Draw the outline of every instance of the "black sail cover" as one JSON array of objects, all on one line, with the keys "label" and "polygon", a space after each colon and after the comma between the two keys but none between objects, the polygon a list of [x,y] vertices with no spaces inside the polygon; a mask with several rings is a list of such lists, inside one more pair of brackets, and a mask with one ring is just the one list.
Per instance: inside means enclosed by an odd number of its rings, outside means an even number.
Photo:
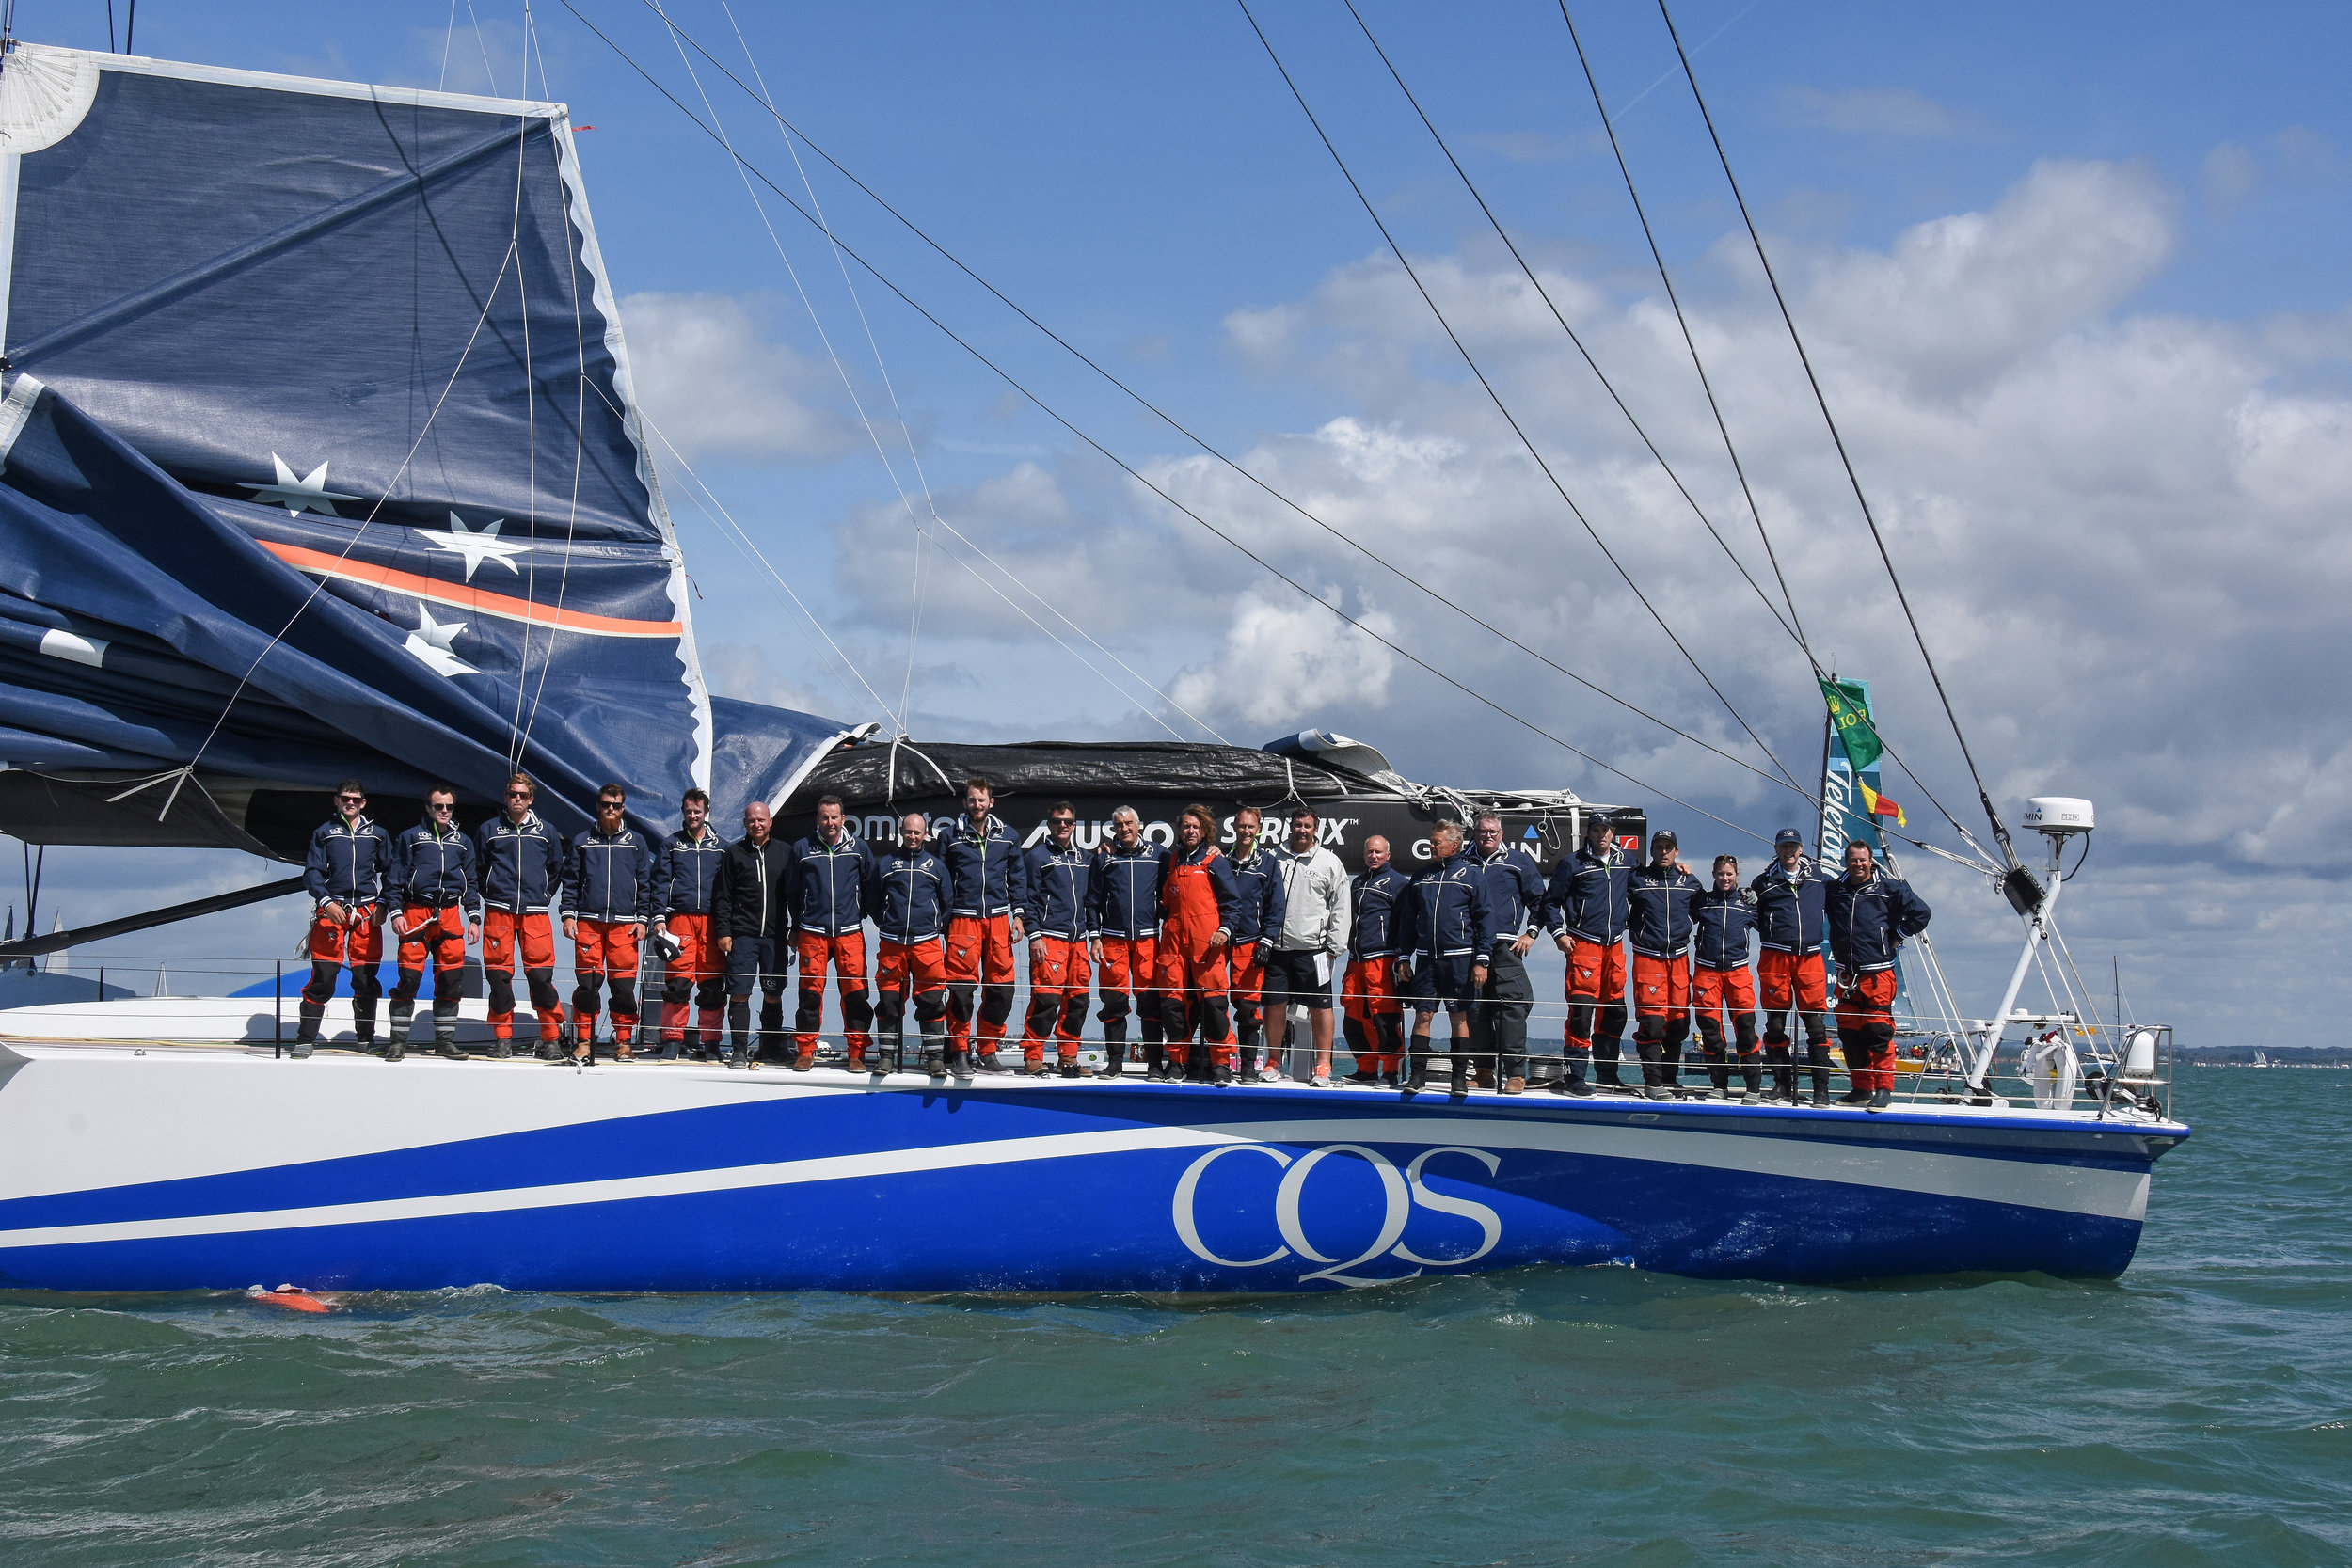
[{"label": "black sail cover", "polygon": [[261,75],[26,44],[0,65],[0,829],[46,842],[230,844],[288,854],[343,775],[367,780],[380,805],[444,780],[485,807],[516,765],[540,776],[542,810],[570,829],[606,779],[625,783],[641,823],[670,824],[690,784],[709,787],[722,823],[755,798],[781,800],[847,727],[814,715],[709,698],[698,666],[684,568],[630,389],[628,358],[564,106]]}]

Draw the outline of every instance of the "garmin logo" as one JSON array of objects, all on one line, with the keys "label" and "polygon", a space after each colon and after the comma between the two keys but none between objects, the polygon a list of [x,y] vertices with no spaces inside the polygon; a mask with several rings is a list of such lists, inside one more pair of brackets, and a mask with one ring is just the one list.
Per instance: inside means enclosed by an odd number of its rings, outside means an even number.
[{"label": "garmin logo", "polygon": [[[1196,1159],[1177,1180],[1170,1212],[1179,1237],[1195,1257],[1229,1269],[1270,1268],[1291,1259],[1315,1266],[1297,1275],[1298,1284],[1320,1281],[1356,1288],[1397,1282],[1418,1276],[1424,1268],[1450,1268],[1470,1263],[1491,1252],[1502,1238],[1501,1216],[1484,1204],[1429,1190],[1422,1174],[1431,1162],[1450,1156],[1481,1164],[1490,1177],[1499,1171],[1500,1157],[1491,1151],[1460,1146],[1441,1146],[1422,1150],[1401,1171],[1388,1157],[1368,1147],[1344,1143],[1321,1146],[1302,1155],[1264,1143],[1234,1143],[1212,1148]],[[1274,1219],[1279,1243],[1257,1258],[1228,1258],[1211,1249],[1199,1231],[1197,1192],[1204,1174],[1219,1160],[1235,1155],[1262,1157],[1281,1173],[1274,1190]],[[1318,1167],[1335,1156],[1362,1161],[1378,1176],[1383,1203],[1381,1225],[1368,1247],[1343,1259],[1319,1249],[1310,1235],[1307,1215],[1313,1211],[1309,1189]],[[1479,1227],[1479,1243],[1470,1250],[1448,1257],[1422,1256],[1404,1244],[1404,1233],[1416,1208],[1466,1220]],[[1416,1266],[1409,1272],[1364,1275],[1354,1272],[1391,1258]]]}]

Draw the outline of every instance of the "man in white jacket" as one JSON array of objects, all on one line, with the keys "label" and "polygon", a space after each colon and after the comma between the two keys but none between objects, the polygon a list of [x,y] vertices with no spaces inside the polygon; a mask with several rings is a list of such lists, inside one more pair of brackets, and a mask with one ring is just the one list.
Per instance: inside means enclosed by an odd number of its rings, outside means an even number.
[{"label": "man in white jacket", "polygon": [[[1285,896],[1284,924],[1266,966],[1263,993],[1269,1041],[1288,1047],[1289,1009],[1294,1004],[1308,1008],[1314,1044],[1313,1086],[1329,1086],[1333,1038],[1332,981],[1348,942],[1351,926],[1349,877],[1336,855],[1319,846],[1319,819],[1312,809],[1301,804],[1290,816],[1288,841],[1276,856]],[[1270,1064],[1263,1075],[1270,1082],[1279,1075]],[[1279,1037],[1273,1021],[1282,1020]],[[1269,1061],[1283,1059],[1278,1049]]]}]

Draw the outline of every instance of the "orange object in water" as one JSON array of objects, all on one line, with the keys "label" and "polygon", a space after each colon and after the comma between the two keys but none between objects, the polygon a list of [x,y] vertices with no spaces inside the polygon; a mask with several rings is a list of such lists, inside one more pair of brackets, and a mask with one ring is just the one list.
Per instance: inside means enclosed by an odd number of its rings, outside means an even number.
[{"label": "orange object in water", "polygon": [[313,1294],[297,1287],[287,1285],[273,1291],[255,1289],[250,1293],[251,1299],[260,1303],[308,1313],[326,1313],[332,1310],[335,1304],[329,1299]]}]

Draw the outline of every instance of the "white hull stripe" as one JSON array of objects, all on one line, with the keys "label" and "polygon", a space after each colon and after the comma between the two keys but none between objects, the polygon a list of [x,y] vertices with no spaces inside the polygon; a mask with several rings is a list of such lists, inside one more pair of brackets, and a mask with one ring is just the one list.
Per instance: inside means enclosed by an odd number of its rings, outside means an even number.
[{"label": "white hull stripe", "polygon": [[1400,1140],[1397,1121],[1300,1120],[1221,1127],[1126,1129],[863,1153],[602,1180],[231,1213],[0,1230],[0,1248],[114,1243],[447,1217],[632,1200],[1022,1163],[1242,1143],[1451,1143],[1711,1168],[2007,1204],[2137,1222],[2144,1217],[2149,1180],[2147,1174],[1941,1154],[1641,1129],[1500,1123],[1464,1117],[1412,1122],[1412,1138]]}]

